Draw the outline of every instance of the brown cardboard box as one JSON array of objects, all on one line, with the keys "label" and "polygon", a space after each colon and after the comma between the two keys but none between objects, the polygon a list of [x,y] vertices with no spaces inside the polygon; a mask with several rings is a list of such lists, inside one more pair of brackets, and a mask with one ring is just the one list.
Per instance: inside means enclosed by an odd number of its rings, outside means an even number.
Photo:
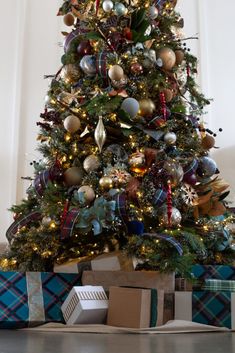
[{"label": "brown cardboard box", "polygon": [[175,281],[175,290],[178,291],[192,291],[193,287],[193,283],[187,279],[183,278],[176,278]]},{"label": "brown cardboard box", "polygon": [[132,328],[147,328],[150,326],[151,310],[151,291],[148,289],[126,288],[118,287],[110,287],[109,296],[109,304],[107,321],[107,325],[114,326]]},{"label": "brown cardboard box", "polygon": [[126,271],[134,271],[134,263],[133,258],[128,256],[125,252],[121,251],[115,251],[117,252],[106,253],[108,254],[103,254],[97,257],[91,261],[91,269],[94,271],[121,271],[119,270]]},{"label": "brown cardboard box", "polygon": [[156,271],[84,271],[82,277],[82,285],[101,285],[107,290],[112,286],[118,286],[137,287],[153,289],[162,290],[167,293],[173,293],[175,289],[175,275],[173,272],[168,274],[164,274]]}]

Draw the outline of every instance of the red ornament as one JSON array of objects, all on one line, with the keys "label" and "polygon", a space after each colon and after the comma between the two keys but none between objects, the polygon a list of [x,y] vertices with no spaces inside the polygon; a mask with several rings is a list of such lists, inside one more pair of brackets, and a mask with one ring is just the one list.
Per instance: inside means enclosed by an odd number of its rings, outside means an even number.
[{"label": "red ornament", "polygon": [[172,215],[172,197],[171,182],[169,181],[168,180],[167,196],[167,210],[168,222],[168,226],[171,227],[172,225],[172,219],[171,221]]},{"label": "red ornament", "polygon": [[77,53],[81,56],[87,55],[91,55],[93,51],[93,49],[89,41],[90,40],[85,40],[80,42],[77,48]]},{"label": "red ornament", "polygon": [[162,91],[160,94],[161,109],[164,120],[166,121],[167,116],[166,101],[165,95]]},{"label": "red ornament", "polygon": [[136,75],[139,75],[143,73],[143,68],[141,64],[137,63],[133,63],[130,68],[131,72]]},{"label": "red ornament", "polygon": [[130,28],[129,27],[125,27],[123,31],[124,37],[128,40],[132,40],[132,33]]}]

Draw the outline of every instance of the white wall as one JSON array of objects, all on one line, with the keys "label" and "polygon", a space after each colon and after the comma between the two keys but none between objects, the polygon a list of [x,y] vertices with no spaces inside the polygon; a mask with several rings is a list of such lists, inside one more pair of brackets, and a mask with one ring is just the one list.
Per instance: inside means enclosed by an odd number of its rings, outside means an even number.
[{"label": "white wall", "polygon": [[[60,65],[61,48],[57,45],[62,39],[60,32],[62,27],[61,18],[55,17],[62,0],[0,0],[1,9],[0,18],[1,46],[0,69],[0,99],[1,105],[0,156],[1,165],[0,182],[1,193],[0,204],[0,241],[4,241],[5,232],[12,219],[10,213],[6,211],[12,204],[21,200],[29,183],[21,180],[20,176],[29,176],[33,173],[29,163],[39,155],[35,152],[37,132],[36,124],[44,105],[44,98],[47,88],[47,81],[42,79],[44,74],[54,74]],[[235,205],[235,182],[234,178],[235,170],[235,144],[234,140],[235,130],[235,122],[233,110],[233,104],[235,88],[235,72],[233,68],[233,59],[235,55],[234,41],[235,29],[233,25],[235,9],[235,0],[226,0],[226,11],[221,8],[221,0],[179,0],[178,8],[185,20],[185,33],[189,36],[199,33],[200,41],[190,41],[190,46],[194,54],[199,57],[200,62],[199,73],[199,81],[203,91],[208,97],[213,97],[214,101],[206,118],[211,129],[217,131],[220,126],[225,131],[217,137],[217,145],[222,147],[213,153],[225,179],[230,182],[232,190],[231,199]]]}]

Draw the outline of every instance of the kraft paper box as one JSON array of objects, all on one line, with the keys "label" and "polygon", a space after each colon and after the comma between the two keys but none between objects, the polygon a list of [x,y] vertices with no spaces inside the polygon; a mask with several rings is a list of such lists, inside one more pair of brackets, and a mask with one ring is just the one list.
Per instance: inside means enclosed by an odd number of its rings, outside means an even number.
[{"label": "kraft paper box", "polygon": [[107,313],[108,309],[108,299],[103,287],[99,286],[85,286],[83,287],[73,287],[67,298],[63,304],[61,308],[65,320],[68,325],[79,324],[103,324],[106,320]]},{"label": "kraft paper box", "polygon": [[14,329],[38,325],[49,322],[64,322],[61,310],[61,306],[73,286],[80,286],[80,276],[76,274],[60,274],[36,272],[28,272],[24,273],[16,272],[0,272],[0,328]]},{"label": "kraft paper box", "polygon": [[175,320],[182,320],[191,321],[203,324],[215,326],[220,327],[226,327],[230,329],[235,329],[235,293],[222,291],[217,292],[205,291],[195,291],[191,292],[175,292]]},{"label": "kraft paper box", "polygon": [[54,265],[54,267],[53,272],[58,273],[76,273],[81,275],[79,276],[82,276],[82,272],[86,270],[91,270],[91,263],[90,261],[78,262],[78,260],[74,259],[76,260],[71,260],[65,263],[60,265],[58,264]]},{"label": "kraft paper box", "polygon": [[132,257],[128,257],[125,253],[126,252],[117,251],[106,254],[101,255],[97,257],[91,261],[91,269],[94,271],[121,271],[119,270],[126,271],[134,271],[134,261]]},{"label": "kraft paper box", "polygon": [[103,286],[106,291],[112,286],[122,286],[152,289],[163,290],[167,293],[173,293],[175,289],[175,277],[174,273],[165,274],[155,271],[99,271],[84,271],[82,277],[82,285],[99,285]]},{"label": "kraft paper box", "polygon": [[110,287],[109,294],[109,306],[108,313],[107,324],[111,326],[123,327],[132,328],[147,328],[162,325],[163,321],[163,304],[164,292],[155,290],[138,288],[116,287]]}]

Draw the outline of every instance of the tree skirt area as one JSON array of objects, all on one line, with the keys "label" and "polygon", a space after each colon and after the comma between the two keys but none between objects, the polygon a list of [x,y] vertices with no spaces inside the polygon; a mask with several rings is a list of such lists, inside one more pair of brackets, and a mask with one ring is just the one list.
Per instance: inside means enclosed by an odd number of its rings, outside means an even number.
[{"label": "tree skirt area", "polygon": [[195,323],[194,322],[178,320],[174,320],[166,323],[165,325],[157,327],[142,329],[125,328],[108,326],[106,325],[80,325],[67,325],[55,323],[49,323],[38,327],[32,328],[22,329],[28,331],[50,332],[54,332],[95,333],[113,334],[117,333],[148,334],[159,334],[182,333],[188,333],[211,332],[229,332],[230,330],[226,328],[222,327],[217,327]]}]

